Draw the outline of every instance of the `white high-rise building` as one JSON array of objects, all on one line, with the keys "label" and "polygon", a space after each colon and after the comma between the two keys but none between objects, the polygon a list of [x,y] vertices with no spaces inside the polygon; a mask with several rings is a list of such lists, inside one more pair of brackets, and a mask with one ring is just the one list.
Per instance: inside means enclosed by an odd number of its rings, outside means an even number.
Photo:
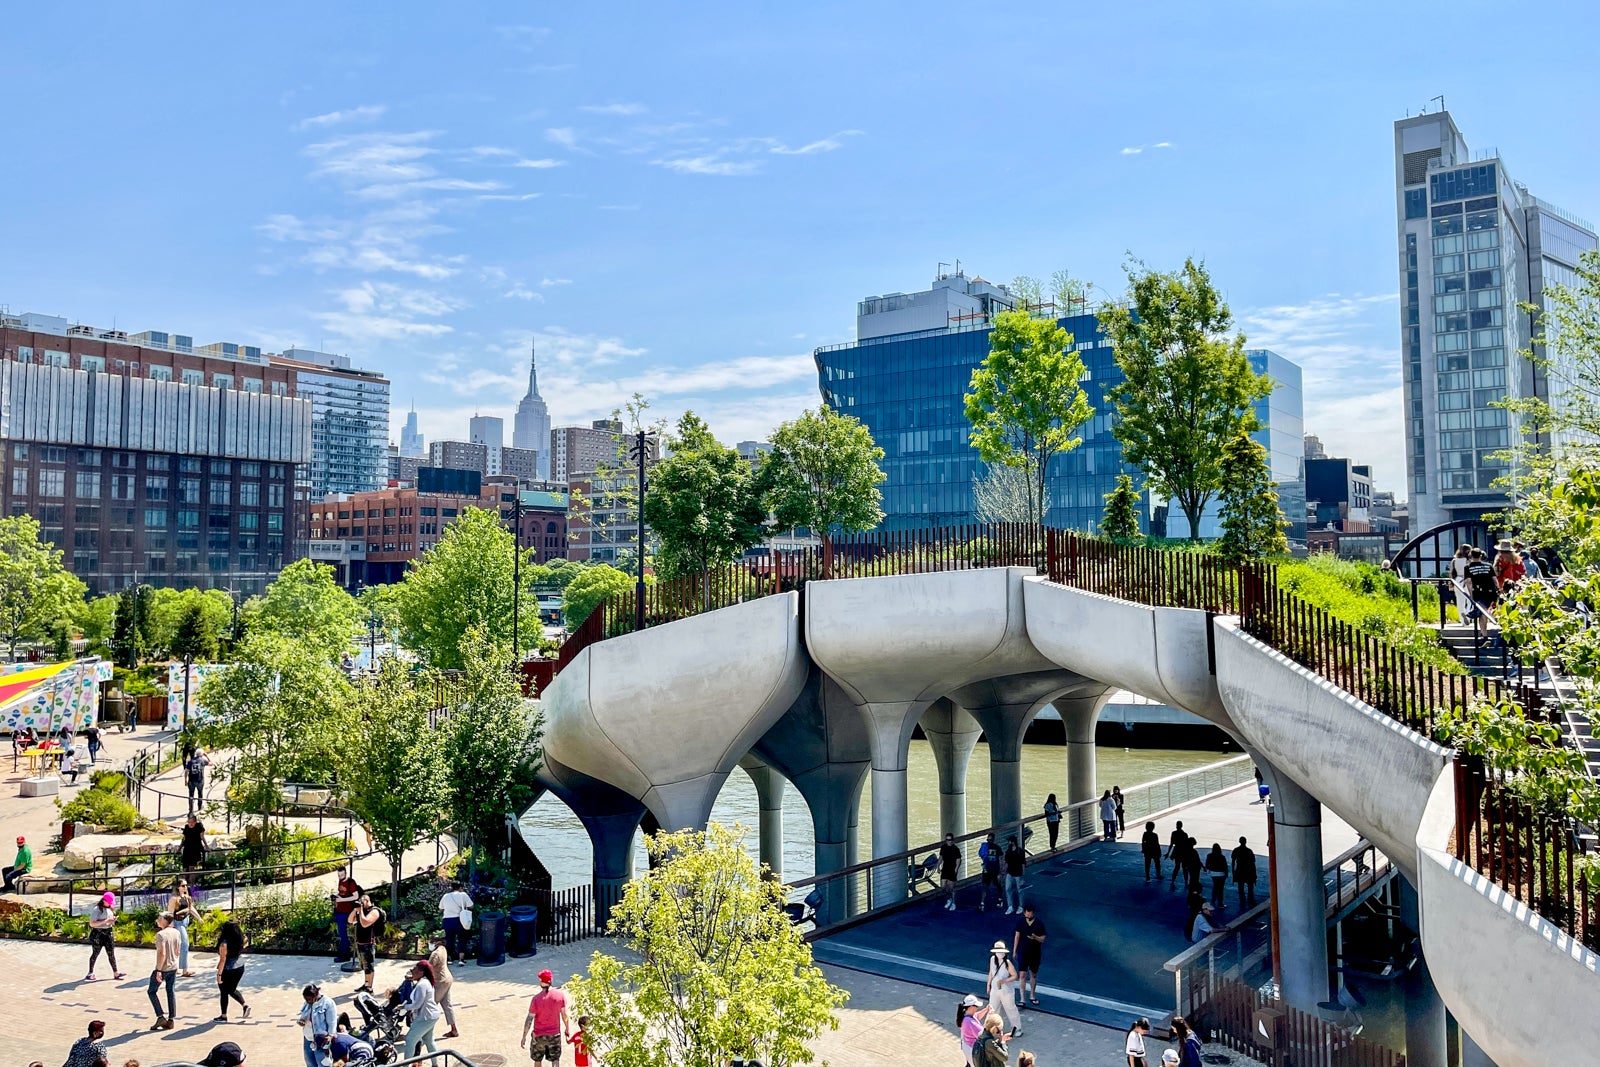
[{"label": "white high-rise building", "polygon": [[267,357],[273,364],[291,368],[295,377],[295,394],[312,402],[312,458],[308,474],[315,500],[329,494],[367,492],[383,486],[387,473],[386,449],[388,444],[390,383],[376,372],[353,368],[348,356],[290,347],[280,355]]},{"label": "white high-rise building", "polygon": [[488,476],[501,474],[501,451],[504,446],[504,420],[498,417],[486,416],[473,416],[469,422],[469,439],[472,443],[484,445],[487,450],[486,469],[484,473]]},{"label": "white high-rise building", "polygon": [[537,475],[540,480],[548,480],[551,476],[551,451],[552,445],[551,422],[547,407],[537,388],[536,348],[531,347],[528,391],[519,404],[514,418],[513,443],[514,448],[532,450],[537,453]]},{"label": "white high-rise building", "polygon": [[399,451],[399,455],[403,457],[422,457],[426,452],[423,435],[419,432],[417,414],[413,406],[408,413],[406,422],[402,430]]},{"label": "white high-rise building", "polygon": [[1495,454],[1520,439],[1517,416],[1494,405],[1507,397],[1551,397],[1546,372],[1525,355],[1537,327],[1522,305],[1543,309],[1546,285],[1573,283],[1579,255],[1597,246],[1595,227],[1541,199],[1510,177],[1496,150],[1472,152],[1447,111],[1397,120],[1394,129],[1406,443],[1413,533],[1452,520],[1475,518],[1506,506],[1507,495],[1492,484],[1507,471]]}]

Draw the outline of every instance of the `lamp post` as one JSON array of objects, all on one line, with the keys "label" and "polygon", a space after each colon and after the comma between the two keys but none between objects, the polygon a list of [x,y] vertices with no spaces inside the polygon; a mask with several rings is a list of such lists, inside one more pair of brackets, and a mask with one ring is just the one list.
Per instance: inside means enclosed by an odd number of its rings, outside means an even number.
[{"label": "lamp post", "polygon": [[378,627],[378,618],[376,612],[369,613],[369,669],[376,671],[376,657],[375,646]]},{"label": "lamp post", "polygon": [[190,707],[192,668],[193,660],[192,653],[186,652],[183,659],[184,673],[184,692],[181,719],[181,732],[186,733],[188,716]]},{"label": "lamp post", "polygon": [[637,463],[638,507],[636,578],[636,608],[635,631],[644,629],[645,607],[645,584],[644,575],[645,539],[646,459],[648,452],[647,432],[641,428],[629,450]]}]

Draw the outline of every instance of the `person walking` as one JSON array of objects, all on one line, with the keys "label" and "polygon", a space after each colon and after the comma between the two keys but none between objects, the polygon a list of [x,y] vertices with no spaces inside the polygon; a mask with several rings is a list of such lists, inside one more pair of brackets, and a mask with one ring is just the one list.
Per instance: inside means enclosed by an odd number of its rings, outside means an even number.
[{"label": "person walking", "polygon": [[1494,569],[1501,596],[1508,596],[1514,586],[1525,577],[1525,569],[1512,541],[1502,540],[1496,545],[1496,557],[1494,561]]},{"label": "person walking", "polygon": [[97,1019],[89,1022],[86,1036],[77,1040],[71,1048],[62,1067],[96,1067],[100,1064],[109,1062],[107,1049],[104,1043],[105,1022]]},{"label": "person walking", "polygon": [[1455,599],[1459,619],[1465,623],[1471,618],[1472,599],[1469,587],[1466,582],[1466,570],[1472,559],[1473,545],[1464,543],[1457,547],[1450,561],[1451,588]]},{"label": "person walking", "polygon": [[186,879],[181,877],[177,881],[173,896],[169,898],[168,911],[173,917],[173,925],[178,934],[180,943],[179,972],[181,977],[193,977],[194,973],[189,967],[189,952],[191,943],[190,926],[192,921],[199,918],[199,911],[193,899]]},{"label": "person walking", "polygon": [[356,909],[360,900],[362,889],[353,877],[353,868],[345,871],[337,885],[333,898],[334,914],[338,940],[338,949],[335,962],[343,964],[351,959],[351,953],[349,926],[350,916]]},{"label": "person walking", "polygon": [[1141,850],[1144,862],[1145,881],[1148,883],[1151,879],[1152,865],[1154,869],[1155,880],[1159,882],[1163,878],[1161,863],[1162,855],[1160,838],[1155,828],[1155,821],[1147,821],[1141,840]]},{"label": "person walking", "polygon": [[83,729],[83,736],[86,742],[89,761],[91,765],[97,764],[97,758],[101,745],[101,737],[99,727],[92,723]]},{"label": "person walking", "polygon": [[1167,852],[1167,858],[1172,864],[1172,873],[1168,891],[1175,889],[1177,880],[1181,872],[1181,857],[1183,845],[1187,840],[1187,835],[1183,828],[1183,821],[1178,821],[1170,834]]},{"label": "person walking", "polygon": [[1133,1022],[1125,1037],[1125,1054],[1127,1058],[1127,1067],[1148,1067],[1145,1039],[1151,1028],[1149,1020],[1141,1016]]},{"label": "person walking", "polygon": [[193,877],[204,861],[206,850],[205,838],[206,828],[192,811],[187,817],[181,832],[180,862],[187,876]]},{"label": "person walking", "polygon": [[1254,776],[1257,784],[1258,798],[1253,804],[1266,804],[1270,796],[1270,788],[1260,768],[1256,767],[1254,770]]},{"label": "person walking", "polygon": [[531,1000],[528,1014],[525,1019],[520,1047],[528,1047],[534,1065],[547,1061],[552,1065],[559,1065],[563,1042],[570,1034],[571,1027],[567,994],[559,988],[553,986],[553,973],[547,969],[539,973],[540,991]]},{"label": "person walking", "polygon": [[1187,891],[1191,893],[1200,892],[1201,876],[1203,865],[1202,858],[1198,850],[1198,840],[1192,836],[1187,836],[1183,853],[1183,871]]},{"label": "person walking", "polygon": [[1230,872],[1229,860],[1219,843],[1214,843],[1205,860],[1204,866],[1212,881],[1211,902],[1213,908],[1219,909],[1223,908],[1225,891]]},{"label": "person walking", "polygon": [[1016,997],[1016,988],[1019,983],[1019,977],[1008,948],[1003,941],[996,941],[991,949],[987,986],[991,1006],[1003,1016],[1010,1036],[1017,1036],[1021,1031],[1020,1009]]},{"label": "person walking", "polygon": [[356,991],[369,993],[373,991],[372,983],[375,975],[375,957],[377,936],[381,930],[385,919],[383,911],[373,904],[369,895],[362,892],[354,913],[356,926],[354,947],[363,975],[363,984]]},{"label": "person walking", "polygon": [[1033,905],[1028,905],[1023,910],[1023,917],[1015,924],[1012,954],[1017,961],[1020,974],[1019,994],[1024,1002],[1037,1006],[1039,1002],[1037,995],[1037,979],[1042,957],[1042,948],[1047,935],[1045,924],[1036,914]]},{"label": "person walking", "polygon": [[956,845],[953,833],[947,833],[939,851],[940,875],[941,888],[946,893],[947,899],[944,909],[951,911],[956,910],[956,888],[962,857],[960,848]]},{"label": "person walking", "polygon": [[456,1018],[451,997],[454,978],[449,969],[448,952],[445,936],[436,933],[432,939],[432,950],[427,959],[433,978],[435,999],[449,1028],[441,1037],[445,1039],[459,1038]]},{"label": "person walking", "polygon": [[1000,888],[1001,851],[996,841],[994,832],[990,832],[980,846],[979,853],[981,868],[981,890],[979,908],[980,913],[986,910],[992,887],[998,899],[1003,900],[1003,893]]},{"label": "person walking", "polygon": [[230,918],[224,922],[219,932],[216,950],[218,956],[217,977],[221,1013],[213,1021],[228,1022],[229,999],[238,1001],[245,1019],[249,1019],[251,1009],[237,989],[244,974],[246,939],[238,922]]},{"label": "person walking", "polygon": [[975,1043],[973,1051],[973,1067],[1005,1067],[1008,1062],[1008,1054],[1002,1016],[996,1012],[991,1012],[984,1018],[984,1031]]},{"label": "person walking", "polygon": [[[147,989],[148,997],[158,1020],[149,1028],[154,1031],[173,1029],[176,1012],[175,983],[178,975],[181,940],[171,912],[162,912],[156,919],[157,931],[155,938],[155,961]],[[158,990],[164,983],[166,994],[166,1013],[162,1013]]]},{"label": "person walking", "polygon": [[1057,847],[1060,825],[1062,817],[1056,794],[1052,793],[1047,796],[1043,808],[1048,836],[1049,847],[1052,851]]},{"label": "person walking", "polygon": [[1114,841],[1116,837],[1116,803],[1109,788],[1104,793],[1099,803],[1099,815],[1102,825],[1102,836],[1105,841]]},{"label": "person walking", "polygon": [[1255,887],[1257,878],[1256,857],[1252,849],[1248,847],[1246,837],[1241,836],[1237,847],[1231,853],[1232,878],[1235,884],[1241,910],[1255,906]]},{"label": "person walking", "polygon": [[1024,889],[1023,877],[1026,861],[1026,856],[1016,837],[1009,837],[1003,859],[1005,866],[1004,897],[1007,904],[1006,915],[1018,915],[1022,914]]},{"label": "person walking", "polygon": [[958,1026],[963,1054],[968,1067],[972,1067],[974,1046],[983,1032],[983,1020],[989,1012],[988,1006],[977,995],[967,994],[962,1001]]},{"label": "person walking", "polygon": [[1467,566],[1465,574],[1475,611],[1470,612],[1479,639],[1488,636],[1488,615],[1497,603],[1500,595],[1499,585],[1494,566],[1487,561],[1483,550],[1474,548],[1471,559]]},{"label": "person walking", "polygon": [[443,918],[447,952],[453,961],[463,960],[467,944],[466,932],[471,930],[473,915],[473,900],[459,882],[451,882],[450,890],[441,897],[439,905]]},{"label": "person walking", "polygon": [[193,812],[202,805],[206,770],[211,762],[203,749],[197,747],[194,752],[185,762],[186,781],[189,811]]},{"label": "person walking", "polygon": [[302,1029],[303,1040],[302,1048],[305,1067],[322,1067],[323,1054],[330,1049],[337,1027],[337,1008],[333,999],[322,992],[319,983],[306,984],[302,991],[303,1005],[296,1022]]},{"label": "person walking", "polygon": [[1111,790],[1115,808],[1117,824],[1117,833],[1118,837],[1125,835],[1126,831],[1125,820],[1125,798],[1119,787],[1114,785]]},{"label": "person walking", "polygon": [[115,955],[114,928],[117,916],[115,896],[107,890],[90,912],[88,940],[92,949],[85,981],[96,981],[95,969],[98,958],[103,949],[112,968],[114,979],[121,980],[127,976],[118,969]]},{"label": "person walking", "polygon": [[3,880],[3,891],[8,892],[16,890],[20,893],[18,883],[24,875],[31,873],[33,856],[24,836],[17,836],[16,841],[16,853],[12,865],[5,867],[0,872],[0,880]]},{"label": "person walking", "polygon": [[442,1013],[435,994],[432,970],[426,961],[419,961],[407,972],[412,984],[406,1006],[411,1015],[412,1020],[405,1037],[405,1058],[417,1056],[424,1044],[430,1053],[437,1051],[433,1036],[434,1029]]}]

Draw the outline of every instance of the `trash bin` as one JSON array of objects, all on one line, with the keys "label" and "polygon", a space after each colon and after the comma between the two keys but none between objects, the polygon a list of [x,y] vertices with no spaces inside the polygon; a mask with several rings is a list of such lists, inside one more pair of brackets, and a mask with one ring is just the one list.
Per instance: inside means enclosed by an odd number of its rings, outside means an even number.
[{"label": "trash bin", "polygon": [[510,925],[507,954],[514,958],[522,958],[537,955],[537,933],[538,911],[536,906],[524,905],[510,908],[508,914]]},{"label": "trash bin", "polygon": [[507,916],[504,911],[484,912],[477,916],[480,932],[478,955],[478,966],[499,966],[505,962],[507,923]]}]

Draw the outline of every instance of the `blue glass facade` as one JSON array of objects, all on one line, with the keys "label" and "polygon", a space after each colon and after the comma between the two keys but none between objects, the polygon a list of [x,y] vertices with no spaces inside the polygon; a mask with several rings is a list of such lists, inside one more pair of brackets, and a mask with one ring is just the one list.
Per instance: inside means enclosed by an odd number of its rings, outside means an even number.
[{"label": "blue glass facade", "polygon": [[[831,407],[862,420],[884,452],[883,530],[914,529],[976,521],[973,484],[984,466],[969,442],[962,401],[972,374],[989,352],[989,330],[968,329],[899,334],[815,350],[822,399]],[[1104,392],[1122,378],[1094,314],[1061,318],[1058,323],[1073,335],[1089,376],[1084,387],[1097,414],[1081,429],[1082,445],[1052,462],[1048,523],[1087,531],[1096,529],[1103,515],[1105,494],[1111,491],[1118,475],[1127,472],[1143,491],[1142,473],[1123,463],[1120,447],[1111,434],[1112,415]],[[1258,414],[1269,427],[1258,436],[1273,454],[1274,477],[1287,483],[1298,482],[1301,424],[1300,368],[1277,354],[1262,351],[1251,354],[1253,365],[1282,384],[1282,391],[1260,405]],[[1303,537],[1304,491],[1300,486],[1298,511],[1285,496],[1285,513],[1298,518]]]}]

